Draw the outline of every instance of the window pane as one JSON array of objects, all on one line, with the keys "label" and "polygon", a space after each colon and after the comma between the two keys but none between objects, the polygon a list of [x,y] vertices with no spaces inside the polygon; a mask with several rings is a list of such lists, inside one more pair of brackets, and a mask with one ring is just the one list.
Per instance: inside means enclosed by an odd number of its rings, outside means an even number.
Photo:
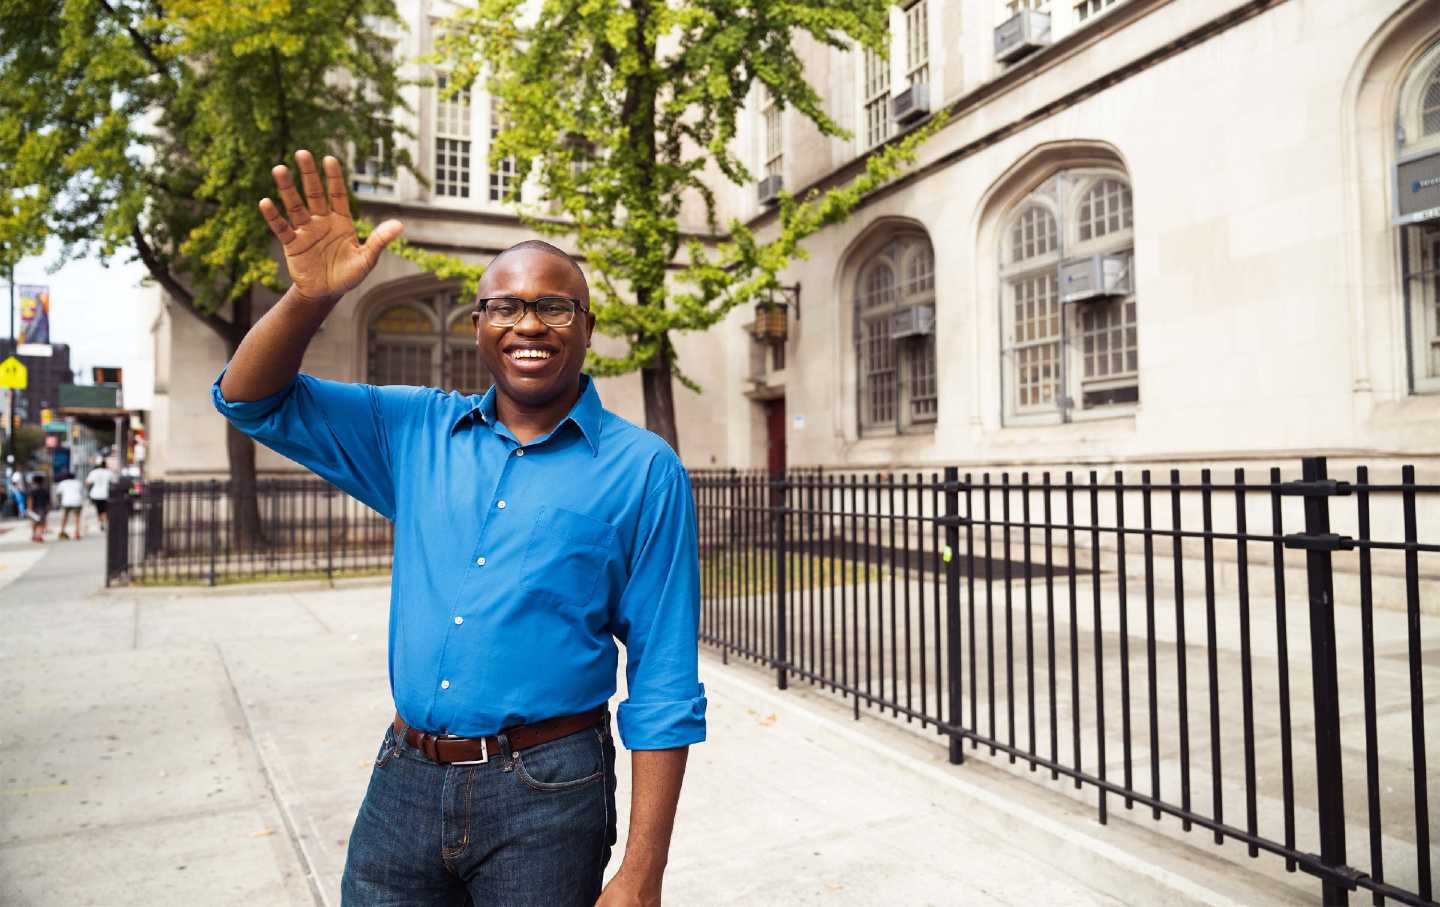
[{"label": "window pane", "polygon": [[1087,192],[1079,207],[1079,239],[1083,241],[1104,236],[1130,227],[1133,223],[1131,191],[1125,182],[1114,179],[1102,179],[1094,184]]},{"label": "window pane", "polygon": [[1055,275],[1051,271],[1011,281],[1010,289],[1013,300],[1014,372],[1017,406],[1022,409],[1052,403],[1056,398],[1060,349],[1059,340],[1059,302]]},{"label": "window pane", "polygon": [[1428,136],[1440,133],[1440,66],[1437,66],[1431,75],[1422,97],[1421,106],[1422,136]]}]

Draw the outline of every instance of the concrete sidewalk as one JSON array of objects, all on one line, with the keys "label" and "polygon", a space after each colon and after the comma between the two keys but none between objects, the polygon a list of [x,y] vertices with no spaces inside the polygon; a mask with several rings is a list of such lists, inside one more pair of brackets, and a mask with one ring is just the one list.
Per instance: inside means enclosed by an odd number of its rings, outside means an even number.
[{"label": "concrete sidewalk", "polygon": [[[386,676],[387,587],[373,581],[335,588],[310,585],[212,590],[102,590],[103,538],[32,546],[24,526],[0,525],[0,870],[0,904],[337,904],[345,844],[391,707]],[[851,722],[846,704],[807,690],[776,691],[771,674],[706,655],[701,665],[709,696],[709,742],[693,749],[665,889],[670,904],[930,904],[1301,903],[1315,897],[1312,885],[1289,886],[1121,822],[1098,827],[1092,810],[972,759],[963,769],[946,765],[944,747],[878,719]],[[610,869],[618,868],[627,820],[629,759],[620,753],[620,842]]]}]

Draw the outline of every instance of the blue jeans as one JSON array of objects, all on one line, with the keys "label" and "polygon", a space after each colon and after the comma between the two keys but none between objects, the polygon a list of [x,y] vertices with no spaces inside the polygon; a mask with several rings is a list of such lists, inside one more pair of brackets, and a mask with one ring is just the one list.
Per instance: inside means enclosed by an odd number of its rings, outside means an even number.
[{"label": "blue jeans", "polygon": [[445,765],[434,763],[387,728],[349,842],[342,884],[344,907],[419,905],[484,905],[488,907],[594,907],[616,837],[614,747],[607,708],[603,724],[513,754],[503,733],[500,753],[491,753],[485,765]]}]

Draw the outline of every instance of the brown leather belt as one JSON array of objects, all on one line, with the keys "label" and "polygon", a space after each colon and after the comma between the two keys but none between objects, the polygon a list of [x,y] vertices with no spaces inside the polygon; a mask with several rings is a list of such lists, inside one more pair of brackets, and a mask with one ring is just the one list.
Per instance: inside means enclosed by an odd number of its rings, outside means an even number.
[{"label": "brown leather belt", "polygon": [[[439,736],[408,726],[397,712],[393,723],[396,734],[432,761],[444,764],[484,764],[493,755],[502,752],[497,735],[480,738],[466,738]],[[600,724],[605,713],[603,705],[583,713],[554,717],[530,724],[513,727],[501,732],[507,737],[512,754]]]}]

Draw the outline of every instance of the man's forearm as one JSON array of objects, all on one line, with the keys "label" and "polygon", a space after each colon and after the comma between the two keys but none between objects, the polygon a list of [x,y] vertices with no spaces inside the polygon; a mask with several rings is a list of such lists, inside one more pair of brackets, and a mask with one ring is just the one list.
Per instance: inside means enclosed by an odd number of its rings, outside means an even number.
[{"label": "man's forearm", "polygon": [[631,874],[639,884],[658,890],[668,858],[668,853],[689,747],[662,750],[638,750],[632,752],[632,799],[629,829],[624,857],[618,873]]},{"label": "man's forearm", "polygon": [[236,402],[260,399],[280,391],[292,382],[300,368],[306,347],[339,299],[315,301],[303,298],[292,287],[246,334],[230,363],[221,384],[221,391],[227,401]]}]

